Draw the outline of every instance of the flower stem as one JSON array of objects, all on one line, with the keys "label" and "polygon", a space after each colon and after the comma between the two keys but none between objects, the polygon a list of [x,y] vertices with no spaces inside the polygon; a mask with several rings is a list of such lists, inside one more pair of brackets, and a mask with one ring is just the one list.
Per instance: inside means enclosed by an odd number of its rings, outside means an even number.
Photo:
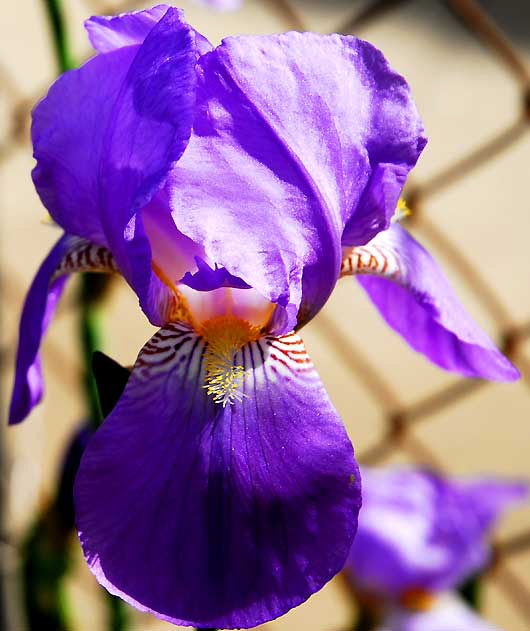
[{"label": "flower stem", "polygon": [[69,51],[69,45],[61,7],[60,0],[44,0],[50,26],[51,27],[56,59],[59,71],[61,73],[66,71],[74,66]]},{"label": "flower stem", "polygon": [[80,289],[78,298],[79,302],[80,316],[79,324],[80,350],[83,361],[83,381],[88,417],[94,429],[98,427],[102,420],[102,416],[96,384],[92,370],[92,359],[93,353],[101,348],[101,335],[99,307],[108,284],[109,279],[106,275],[86,273],[82,275]]}]

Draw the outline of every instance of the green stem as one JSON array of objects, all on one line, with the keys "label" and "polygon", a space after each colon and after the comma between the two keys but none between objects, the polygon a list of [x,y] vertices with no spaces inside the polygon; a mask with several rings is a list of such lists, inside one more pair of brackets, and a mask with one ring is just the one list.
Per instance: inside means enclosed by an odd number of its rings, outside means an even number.
[{"label": "green stem", "polygon": [[60,73],[64,72],[75,66],[70,55],[67,34],[61,6],[60,0],[44,0],[50,26],[51,27],[56,59]]},{"label": "green stem", "polygon": [[100,425],[102,417],[96,383],[92,371],[92,359],[93,353],[101,348],[101,330],[99,324],[99,304],[101,295],[109,279],[104,274],[82,274],[79,297],[80,319],[79,324],[80,342],[81,346],[80,350],[83,360],[83,380],[88,416],[94,430]]}]

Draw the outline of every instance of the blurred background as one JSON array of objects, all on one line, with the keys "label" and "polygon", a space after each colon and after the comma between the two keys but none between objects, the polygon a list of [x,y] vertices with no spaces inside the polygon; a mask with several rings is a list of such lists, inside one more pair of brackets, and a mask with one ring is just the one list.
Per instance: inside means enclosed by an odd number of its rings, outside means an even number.
[{"label": "blurred background", "polygon": [[[342,280],[326,308],[303,332],[307,347],[334,402],[345,421],[360,460],[365,464],[422,463],[452,474],[492,473],[530,478],[530,133],[530,3],[526,0],[245,0],[236,11],[218,12],[192,1],[180,0],[189,21],[215,44],[228,34],[264,34],[294,29],[355,34],[374,43],[409,82],[431,139],[407,185],[406,197],[413,212],[407,227],[436,255],[469,311],[518,366],[524,377],[516,384],[500,385],[462,379],[441,371],[410,350],[385,324],[354,282]],[[30,110],[57,74],[57,61],[48,17],[42,0],[3,1],[0,22],[1,383],[3,418],[10,394],[19,315],[26,291],[40,262],[57,238],[31,183]],[[83,364],[79,349],[78,280],[73,278],[44,344],[43,359],[47,390],[45,400],[22,426],[8,429],[2,424],[1,462],[3,483],[1,545],[4,627],[24,631],[20,568],[29,533],[54,498],[65,451],[86,411],[82,382]],[[484,581],[484,615],[507,631],[530,631],[530,507],[522,507],[504,519],[496,535],[497,562]],[[99,311],[103,350],[126,366],[133,363],[139,348],[154,332],[137,307],[135,295],[120,281],[114,280]],[[84,563],[74,535],[66,547],[70,566],[58,594],[74,631],[103,631],[109,628],[109,605]],[[340,576],[304,604],[278,620],[259,627],[273,631],[341,631],[351,625],[352,603]],[[142,2],[63,0],[70,47],[77,63],[91,54],[82,24],[91,14],[108,14],[148,6]],[[124,616],[131,631],[169,630],[172,626],[129,609],[114,616],[113,628],[118,629]],[[39,598],[53,598],[45,589]]]}]

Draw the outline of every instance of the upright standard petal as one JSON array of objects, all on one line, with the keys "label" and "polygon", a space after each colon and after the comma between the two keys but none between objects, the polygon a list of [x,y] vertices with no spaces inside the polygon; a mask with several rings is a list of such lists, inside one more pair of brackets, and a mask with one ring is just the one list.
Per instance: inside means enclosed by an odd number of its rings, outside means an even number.
[{"label": "upright standard petal", "polygon": [[401,165],[388,164],[377,164],[364,191],[359,206],[343,232],[342,239],[343,247],[365,244],[383,230],[389,227],[391,219],[394,215],[408,172],[413,164],[407,168]]},{"label": "upright standard petal", "polygon": [[440,367],[470,377],[478,377],[496,381],[513,381],[519,377],[519,372],[471,318],[456,296],[438,265],[426,250],[400,224],[394,223],[389,229],[380,233],[365,246],[356,247],[347,253],[343,261],[342,275],[358,274],[358,280],[389,325],[393,328],[417,351],[423,354]]},{"label": "upright standard petal", "polygon": [[474,612],[457,596],[451,594],[445,594],[437,599],[433,607],[427,611],[420,612],[407,610],[403,608],[397,608],[391,609],[383,624],[377,631],[502,631],[497,627],[492,625]]},{"label": "upright standard petal", "polygon": [[97,246],[76,237],[64,234],[58,241],[43,262],[33,281],[26,298],[21,316],[13,392],[10,406],[9,423],[18,423],[26,417],[34,406],[40,402],[43,394],[43,382],[39,352],[41,341],[52,318],[63,290],[68,273],[76,271],[116,271],[116,267],[111,255],[105,248]]},{"label": "upright standard petal", "polygon": [[[164,4],[160,4],[149,9],[134,11],[113,16],[93,16],[84,22],[90,42],[95,50],[100,53],[108,52],[122,47],[142,44],[149,33],[165,14],[170,7]],[[177,10],[182,20],[183,14],[182,10]]]},{"label": "upright standard petal", "polygon": [[63,74],[51,87],[47,95],[34,109],[32,124],[32,142],[37,163],[32,173],[33,180],[40,198],[54,220],[67,232],[104,244],[106,240],[101,224],[99,205],[99,186],[100,164],[105,134],[112,114],[112,110],[122,84],[137,51],[133,46],[93,58],[79,68]]},{"label": "upright standard petal", "polygon": [[152,297],[158,295],[160,282],[151,269],[151,249],[138,211],[149,202],[163,184],[169,171],[180,157],[188,142],[193,119],[196,80],[195,67],[197,55],[192,28],[183,22],[179,11],[170,9],[151,31],[140,48],[127,74],[115,103],[105,139],[100,168],[100,196],[102,224],[112,250],[124,275],[137,293],[142,307],[152,322],[160,324],[165,321],[156,311],[156,302]]},{"label": "upright standard petal", "polygon": [[168,9],[140,45],[132,45],[98,55],[80,68],[66,73],[52,87],[48,95],[37,107],[34,114],[33,139],[37,163],[33,175],[37,190],[53,218],[67,231],[109,245],[122,272],[139,296],[141,304],[151,321],[159,324],[165,321],[156,310],[156,298],[160,290],[160,282],[151,271],[151,252],[138,210],[146,205],[163,184],[167,174],[186,146],[192,126],[197,52],[194,34],[177,9]]},{"label": "upright standard petal", "polygon": [[171,176],[172,211],[179,229],[204,246],[208,257],[259,291],[262,295],[288,309],[282,332],[294,326],[301,302],[304,321],[319,311],[334,286],[340,266],[342,233],[346,224],[356,215],[361,201],[377,165],[388,164],[406,172],[415,162],[424,143],[421,125],[404,79],[391,70],[381,53],[369,44],[350,36],[291,33],[273,36],[227,38],[217,49],[201,58],[197,110],[191,142]]},{"label": "upright standard petal", "polygon": [[243,369],[241,397],[232,404],[215,404],[204,387],[206,344],[186,325],[172,324],[159,331],[142,349],[122,397],[86,449],[75,486],[77,524],[86,558],[97,579],[108,589],[140,609],[177,624],[222,628],[251,627],[276,617],[308,598],[342,568],[355,531],[360,501],[360,477],[346,432],[296,334],[280,338],[266,337],[243,346],[234,359]]},{"label": "upright standard petal", "polygon": [[[159,22],[169,9],[178,12],[180,18],[184,23],[184,14],[182,10],[173,8],[165,4],[161,4],[148,9],[130,12],[112,16],[93,16],[84,22],[91,44],[96,51],[102,53],[124,47],[142,44],[145,39],[155,25]],[[194,31],[198,54],[203,54],[211,50],[212,46],[206,38],[196,31]]]}]

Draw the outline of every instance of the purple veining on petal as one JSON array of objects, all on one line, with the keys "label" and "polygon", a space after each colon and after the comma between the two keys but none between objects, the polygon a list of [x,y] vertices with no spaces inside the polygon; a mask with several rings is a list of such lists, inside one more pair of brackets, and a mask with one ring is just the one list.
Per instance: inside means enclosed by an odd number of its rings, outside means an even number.
[{"label": "purple veining on petal", "polygon": [[353,536],[360,503],[360,479],[348,436],[296,334],[283,339],[267,338],[245,345],[233,360],[245,368],[240,398],[225,407],[214,402],[203,387],[205,345],[188,326],[174,324],[160,330],[142,349],[122,397],[86,449],[75,486],[77,524],[86,558],[97,579],[109,590],[140,609],[177,624],[222,628],[251,627],[276,617],[305,600],[342,568]]}]

